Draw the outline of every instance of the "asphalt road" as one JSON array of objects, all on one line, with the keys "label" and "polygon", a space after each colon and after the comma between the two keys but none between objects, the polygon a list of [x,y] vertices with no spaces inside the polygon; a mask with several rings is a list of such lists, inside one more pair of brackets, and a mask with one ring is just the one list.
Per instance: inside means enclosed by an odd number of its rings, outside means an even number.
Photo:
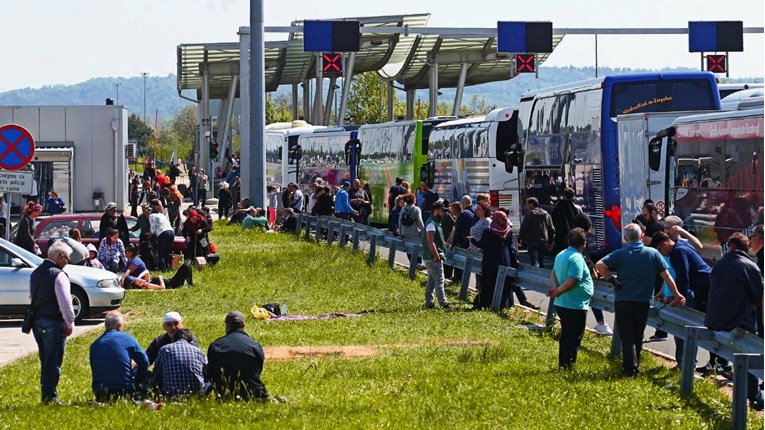
[{"label": "asphalt road", "polygon": [[[37,353],[37,345],[33,333],[25,334],[20,329],[22,321],[20,320],[0,320],[0,367],[25,356]],[[72,335],[70,338],[82,335],[102,327],[103,320],[85,320],[78,325],[76,324]]]}]

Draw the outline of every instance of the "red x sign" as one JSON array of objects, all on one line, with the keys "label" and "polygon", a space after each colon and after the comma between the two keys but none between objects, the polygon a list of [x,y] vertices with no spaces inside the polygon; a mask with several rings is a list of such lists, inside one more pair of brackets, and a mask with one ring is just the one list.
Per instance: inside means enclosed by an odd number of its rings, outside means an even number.
[{"label": "red x sign", "polygon": [[707,58],[707,71],[714,73],[725,73],[727,64],[726,63],[726,54],[720,54],[718,55],[707,55],[706,60]]},{"label": "red x sign", "polygon": [[341,54],[323,54],[322,59],[322,68],[324,76],[330,76],[334,75],[337,76],[342,75],[342,65]]},{"label": "red x sign", "polygon": [[516,54],[516,73],[535,73],[535,54]]}]

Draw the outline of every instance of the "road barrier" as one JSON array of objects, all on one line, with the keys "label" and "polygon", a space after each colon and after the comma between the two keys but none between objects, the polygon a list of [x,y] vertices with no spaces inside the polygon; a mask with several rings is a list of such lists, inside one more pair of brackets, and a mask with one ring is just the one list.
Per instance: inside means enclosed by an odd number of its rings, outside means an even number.
[{"label": "road barrier", "polygon": [[[682,306],[671,307],[663,303],[653,302],[649,311],[648,325],[669,333],[685,341],[681,366],[680,392],[684,396],[690,396],[696,362],[695,358],[698,346],[734,363],[733,379],[734,383],[733,400],[732,429],[745,428],[747,409],[747,372],[763,379],[763,339],[753,334],[738,328],[730,332],[718,332],[704,328],[704,313]],[[418,260],[422,252],[422,243],[416,240],[397,237],[386,231],[333,217],[317,217],[299,213],[297,236],[303,232],[307,241],[313,231],[317,244],[323,237],[330,246],[335,240],[335,232],[340,247],[344,247],[350,237],[355,251],[359,249],[361,239],[369,242],[368,262],[372,263],[377,259],[380,246],[389,248],[388,265],[394,268],[396,252],[403,251],[410,255],[409,278],[415,280]],[[508,278],[518,286],[545,294],[550,287],[550,271],[522,264],[518,269],[500,265],[493,295],[491,309],[498,312],[502,306],[502,299]],[[471,274],[481,274],[481,254],[462,249],[449,249],[444,264],[463,270],[460,288],[459,299],[464,301],[468,300],[468,288]],[[591,306],[609,312],[614,312],[614,291],[609,283],[595,280]],[[615,357],[621,353],[621,347],[618,325],[614,324],[610,356]],[[546,321],[548,327],[553,326],[555,315],[553,301],[550,300]]]}]

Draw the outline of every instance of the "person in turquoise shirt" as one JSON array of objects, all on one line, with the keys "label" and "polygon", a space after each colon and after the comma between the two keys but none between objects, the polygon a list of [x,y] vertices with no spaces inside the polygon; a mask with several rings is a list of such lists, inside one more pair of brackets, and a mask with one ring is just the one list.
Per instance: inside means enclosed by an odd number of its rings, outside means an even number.
[{"label": "person in turquoise shirt", "polygon": [[269,230],[268,221],[266,217],[266,211],[261,208],[256,208],[251,206],[247,210],[248,215],[246,217],[242,222],[242,229],[252,229],[256,228],[264,230]]},{"label": "person in turquoise shirt", "polygon": [[568,233],[567,240],[569,247],[558,254],[555,259],[550,279],[552,287],[548,290],[547,295],[554,299],[554,304],[561,323],[561,330],[559,344],[559,368],[574,369],[578,352],[585,330],[587,313],[594,289],[592,278],[590,272],[583,255],[586,244],[586,232],[580,228],[574,228]]}]

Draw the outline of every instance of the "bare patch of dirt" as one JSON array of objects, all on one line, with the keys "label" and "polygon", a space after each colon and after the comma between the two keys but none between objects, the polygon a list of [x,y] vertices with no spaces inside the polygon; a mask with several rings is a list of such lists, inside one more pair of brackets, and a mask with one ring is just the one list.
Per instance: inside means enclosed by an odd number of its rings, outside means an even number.
[{"label": "bare patch of dirt", "polygon": [[379,351],[376,347],[364,346],[274,346],[265,348],[265,356],[267,360],[285,360],[305,358],[348,358],[375,357],[379,355]]}]

